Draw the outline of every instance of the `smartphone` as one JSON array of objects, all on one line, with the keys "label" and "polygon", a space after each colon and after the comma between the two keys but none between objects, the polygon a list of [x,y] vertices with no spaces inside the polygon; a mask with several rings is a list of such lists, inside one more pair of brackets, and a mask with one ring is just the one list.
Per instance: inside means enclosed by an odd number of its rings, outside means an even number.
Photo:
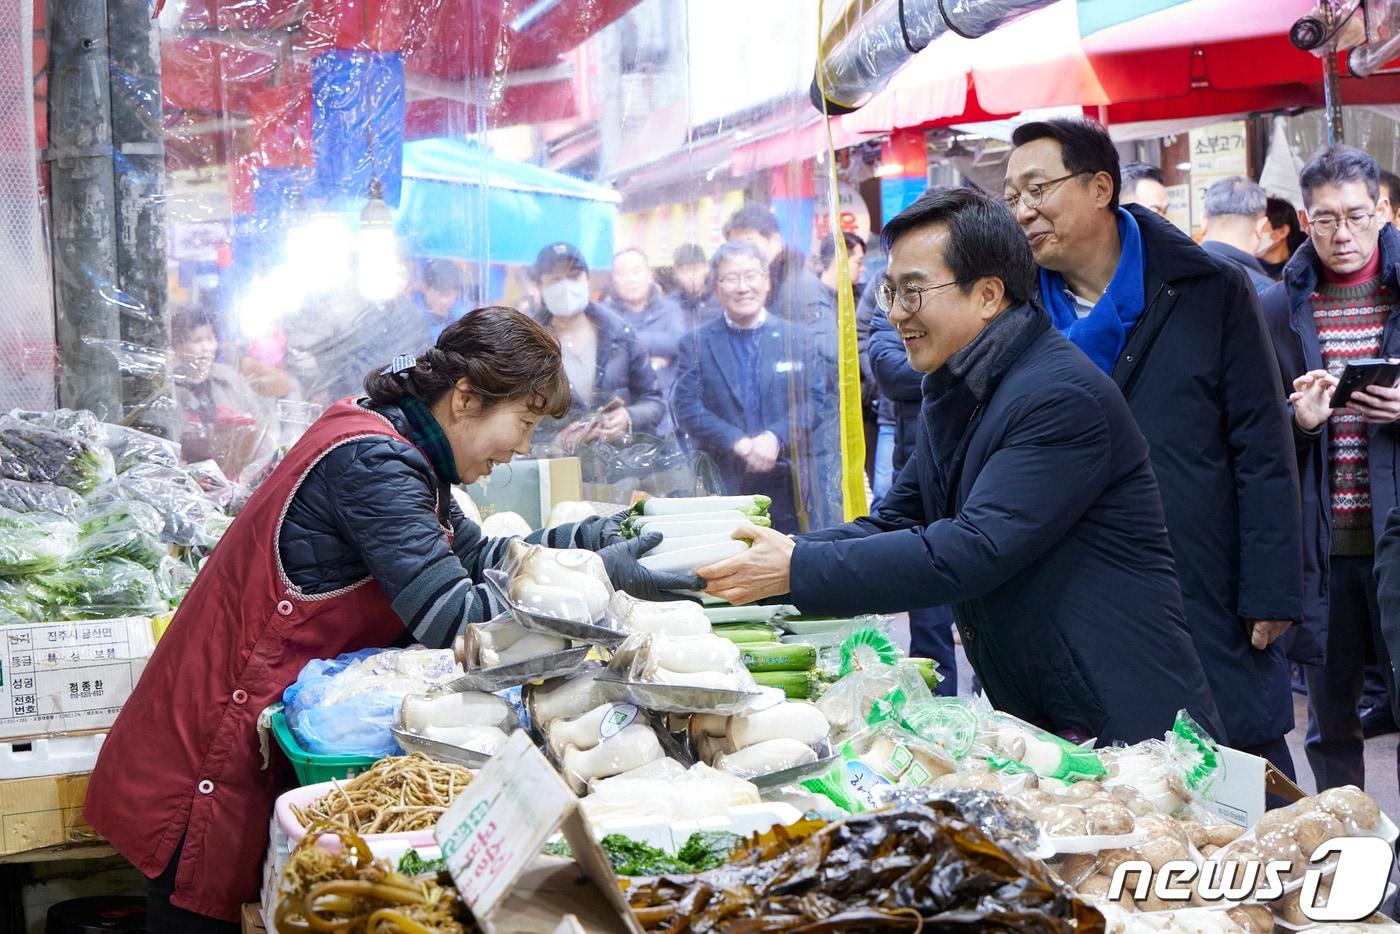
[{"label": "smartphone", "polygon": [[1338,385],[1333,394],[1330,405],[1335,409],[1344,407],[1354,393],[1372,385],[1382,385],[1393,389],[1400,380],[1400,359],[1384,359],[1376,358],[1355,360],[1347,363],[1339,379]]}]

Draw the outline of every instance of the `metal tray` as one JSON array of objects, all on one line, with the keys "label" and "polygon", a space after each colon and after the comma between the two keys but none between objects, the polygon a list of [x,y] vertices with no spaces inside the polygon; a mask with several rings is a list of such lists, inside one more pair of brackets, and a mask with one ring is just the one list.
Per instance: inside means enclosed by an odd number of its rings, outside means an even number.
[{"label": "metal tray", "polygon": [[516,622],[529,630],[568,638],[572,640],[610,647],[621,643],[630,633],[609,613],[604,613],[605,624],[564,619],[539,613],[518,605],[508,597],[508,575],[502,571],[491,569],[484,572],[485,582],[509,609]]},{"label": "metal tray", "polygon": [[795,616],[798,612],[796,607],[789,605],[771,605],[753,604],[741,606],[726,605],[705,606],[703,611],[714,626],[732,623],[777,623],[789,616]]},{"label": "metal tray", "polygon": [[597,683],[605,685],[605,692],[615,700],[628,701],[641,707],[655,711],[675,713],[712,713],[732,715],[744,711],[764,694],[760,691],[753,692],[629,681],[619,674],[605,671],[597,677]]},{"label": "metal tray", "polygon": [[456,692],[472,690],[493,693],[530,682],[568,675],[582,667],[592,646],[583,645],[510,664],[468,671],[445,686],[447,690]]},{"label": "metal tray", "polygon": [[795,783],[826,771],[841,757],[828,738],[816,749],[818,757],[815,761],[757,776],[747,779],[761,791],[771,790]]},{"label": "metal tray", "polygon": [[391,732],[401,747],[407,752],[420,752],[432,759],[473,769],[480,769],[493,757],[488,754],[467,749],[438,741],[407,731],[403,726],[400,712],[396,717]]}]

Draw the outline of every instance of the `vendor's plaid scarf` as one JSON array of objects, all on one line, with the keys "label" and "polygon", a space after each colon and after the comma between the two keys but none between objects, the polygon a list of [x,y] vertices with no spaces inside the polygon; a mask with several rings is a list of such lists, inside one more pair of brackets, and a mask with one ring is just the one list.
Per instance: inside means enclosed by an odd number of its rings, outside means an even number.
[{"label": "vendor's plaid scarf", "polygon": [[406,395],[399,403],[409,427],[410,440],[427,454],[435,474],[441,482],[453,485],[461,483],[455,459],[444,431],[429,409],[420,400]]}]

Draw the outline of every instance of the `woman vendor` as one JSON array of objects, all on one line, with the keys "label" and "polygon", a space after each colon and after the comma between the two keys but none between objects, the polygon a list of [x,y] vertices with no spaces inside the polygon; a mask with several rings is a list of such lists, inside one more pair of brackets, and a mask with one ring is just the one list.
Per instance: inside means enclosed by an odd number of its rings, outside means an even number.
[{"label": "woman vendor", "polygon": [[[478,580],[505,555],[508,539],[488,539],[453,503],[450,485],[474,481],[528,448],[535,425],[544,415],[561,416],[571,400],[558,343],[542,326],[509,307],[481,308],[446,328],[433,346],[416,359],[405,355],[365,379],[366,397],[345,399],[328,408],[252,496],[198,576],[105,742],[89,788],[84,814],[93,827],[148,877],[148,930],[165,932],[235,931],[242,904],[256,899],[278,780],[260,748],[257,719],[310,660],[411,638],[430,648],[448,647],[466,624],[489,619],[502,609]],[[595,518],[534,533],[529,541],[598,551],[615,586],[646,598],[699,585],[696,578],[653,576],[636,561],[660,536],[623,541],[615,519]]]}]

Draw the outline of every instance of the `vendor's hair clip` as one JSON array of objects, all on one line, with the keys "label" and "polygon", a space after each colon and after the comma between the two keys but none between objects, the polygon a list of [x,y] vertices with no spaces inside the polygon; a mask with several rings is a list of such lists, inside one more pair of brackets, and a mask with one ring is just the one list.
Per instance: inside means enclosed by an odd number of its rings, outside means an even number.
[{"label": "vendor's hair clip", "polygon": [[395,356],[391,362],[382,372],[384,374],[402,375],[416,366],[417,362],[416,356],[411,354],[400,354]]}]

